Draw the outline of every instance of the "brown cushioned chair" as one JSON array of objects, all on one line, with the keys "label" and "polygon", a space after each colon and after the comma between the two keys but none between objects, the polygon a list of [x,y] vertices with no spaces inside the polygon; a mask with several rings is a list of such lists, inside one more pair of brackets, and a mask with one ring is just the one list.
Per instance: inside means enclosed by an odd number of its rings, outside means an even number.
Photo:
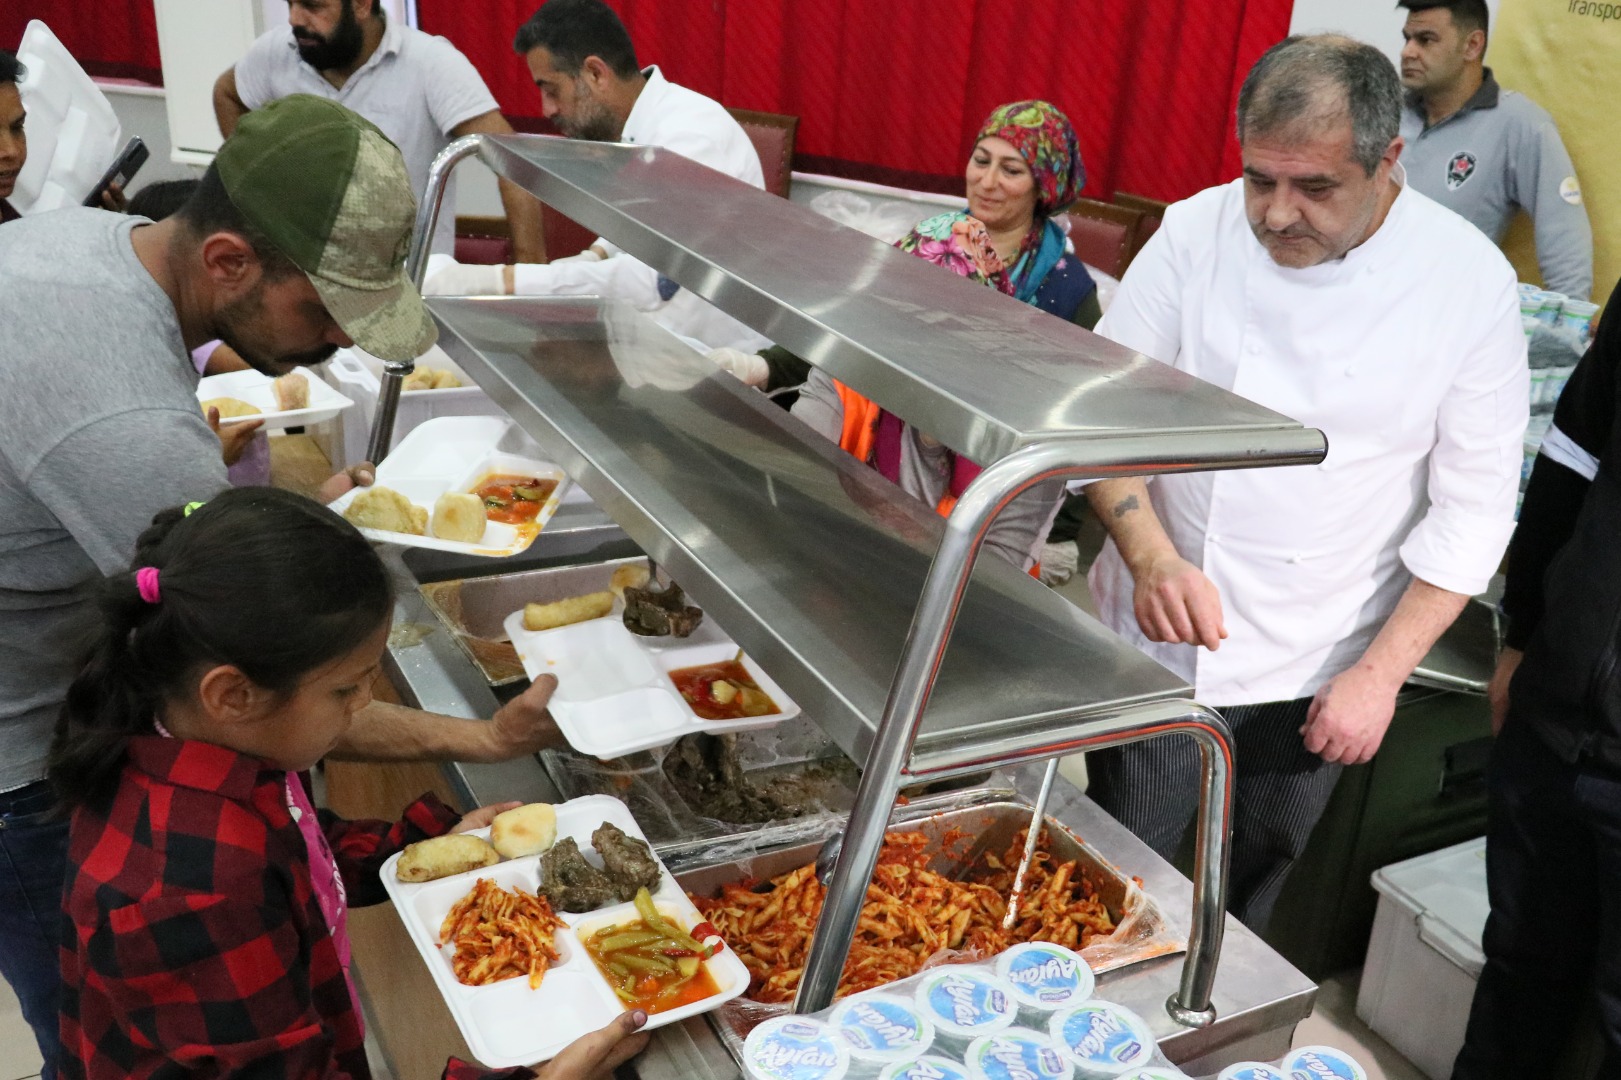
[{"label": "brown cushioned chair", "polygon": [[511,262],[513,253],[508,223],[504,217],[484,216],[458,216],[456,220],[454,256],[458,263],[485,265],[504,265]]},{"label": "brown cushioned chair", "polygon": [[1112,201],[1117,205],[1142,212],[1143,217],[1137,231],[1132,251],[1132,258],[1143,247],[1160,226],[1169,203],[1164,201],[1117,191]]},{"label": "brown cushioned chair", "polygon": [[748,135],[760,157],[766,190],[785,198],[789,197],[796,137],[799,118],[794,116],[739,109],[727,109]]},{"label": "brown cushioned chair", "polygon": [[1096,200],[1082,198],[1068,208],[1069,236],[1076,252],[1083,261],[1117,278],[1122,277],[1135,251],[1135,240],[1144,215],[1139,211]]}]

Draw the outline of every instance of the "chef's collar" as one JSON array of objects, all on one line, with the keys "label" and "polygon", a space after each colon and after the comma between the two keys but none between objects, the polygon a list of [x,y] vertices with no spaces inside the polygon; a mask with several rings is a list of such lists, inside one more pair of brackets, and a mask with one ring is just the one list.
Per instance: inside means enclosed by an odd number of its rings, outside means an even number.
[{"label": "chef's collar", "polygon": [[626,143],[640,143],[646,136],[642,129],[653,124],[662,100],[668,92],[671,85],[656,64],[641,71],[646,81],[625,121],[619,140]]}]

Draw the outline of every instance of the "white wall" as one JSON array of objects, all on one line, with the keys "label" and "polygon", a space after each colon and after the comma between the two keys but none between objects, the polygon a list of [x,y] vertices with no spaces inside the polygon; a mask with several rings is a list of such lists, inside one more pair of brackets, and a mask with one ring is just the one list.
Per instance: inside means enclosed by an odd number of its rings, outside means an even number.
[{"label": "white wall", "polygon": [[[1407,12],[1395,6],[1395,0],[1296,0],[1290,26],[1290,34],[1337,31],[1381,47],[1399,66],[1399,55],[1402,45],[1401,30]],[[1494,19],[1501,0],[1487,0],[1488,11]]]}]

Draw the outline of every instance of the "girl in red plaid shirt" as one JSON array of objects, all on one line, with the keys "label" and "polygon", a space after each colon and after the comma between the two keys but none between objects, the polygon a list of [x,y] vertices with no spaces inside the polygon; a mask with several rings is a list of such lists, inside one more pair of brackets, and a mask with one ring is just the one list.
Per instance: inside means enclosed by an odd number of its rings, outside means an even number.
[{"label": "girl in red plaid shirt", "polygon": [[[302,775],[330,751],[369,696],[387,638],[394,598],[384,566],[358,532],[335,514],[304,498],[270,488],[242,488],[158,517],[139,541],[132,572],[107,580],[102,597],[103,629],[89,662],[70,692],[52,754],[50,777],[73,815],[62,946],[61,1076],[70,1080],[164,1077],[368,1078],[362,1016],[349,971],[346,906],[384,900],[378,869],[388,857],[416,839],[484,826],[502,805],[461,817],[429,794],[410,806],[400,822],[346,821],[312,806]],[[547,1080],[582,1080],[625,1061],[643,1046],[645,1014],[631,1013],[578,1041],[543,1070]],[[452,1058],[445,1075],[459,1079],[491,1075]]]}]

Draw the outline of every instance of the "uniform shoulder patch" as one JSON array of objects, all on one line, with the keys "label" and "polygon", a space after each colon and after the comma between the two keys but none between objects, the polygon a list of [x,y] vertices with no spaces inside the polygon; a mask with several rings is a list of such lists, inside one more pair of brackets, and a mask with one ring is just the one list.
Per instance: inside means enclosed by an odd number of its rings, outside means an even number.
[{"label": "uniform shoulder patch", "polygon": [[1582,195],[1578,180],[1575,176],[1568,176],[1559,184],[1559,195],[1564,201],[1573,206],[1578,206],[1582,204]]}]

